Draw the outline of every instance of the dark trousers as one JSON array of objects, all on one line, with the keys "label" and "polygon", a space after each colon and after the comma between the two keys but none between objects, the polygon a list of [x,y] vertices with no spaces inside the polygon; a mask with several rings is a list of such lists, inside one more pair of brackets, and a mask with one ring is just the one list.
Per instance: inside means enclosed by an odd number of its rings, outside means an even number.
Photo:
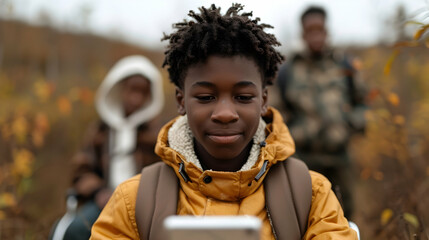
[{"label": "dark trousers", "polygon": [[91,230],[92,226],[95,222],[101,212],[100,208],[92,200],[79,208],[76,217],[70,225],[66,231],[64,236],[64,240],[88,240],[91,235]]}]

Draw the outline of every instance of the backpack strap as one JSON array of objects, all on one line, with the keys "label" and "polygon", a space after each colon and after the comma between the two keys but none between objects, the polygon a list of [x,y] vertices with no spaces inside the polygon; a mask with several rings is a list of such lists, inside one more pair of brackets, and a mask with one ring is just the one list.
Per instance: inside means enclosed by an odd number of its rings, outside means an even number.
[{"label": "backpack strap", "polygon": [[347,86],[348,91],[348,95],[350,99],[350,104],[354,107],[360,103],[361,101],[358,94],[357,93],[357,89],[355,81],[355,75],[356,69],[354,68],[347,55],[343,55],[339,63],[343,71],[343,74],[345,78]]},{"label": "backpack strap", "polygon": [[268,209],[274,230],[275,234],[279,240],[288,239],[302,239],[307,229],[308,217],[311,205],[312,197],[312,190],[311,177],[305,163],[300,160],[293,158],[289,158],[284,161],[278,163],[272,166],[268,173],[264,182],[267,209]]},{"label": "backpack strap", "polygon": [[290,82],[292,78],[292,74],[293,66],[296,62],[303,60],[303,57],[299,54],[296,54],[292,55],[291,60],[289,60],[281,65],[278,71],[278,75],[276,81],[277,84],[279,88],[280,93],[280,97],[281,97],[283,101],[285,101],[286,91]]},{"label": "backpack strap", "polygon": [[278,72],[278,75],[276,81],[278,88],[280,92],[280,96],[283,101],[284,103],[285,101],[286,90],[287,86],[289,80],[290,82],[290,67],[292,67],[288,64],[282,64]]},{"label": "backpack strap", "polygon": [[140,238],[146,240],[163,240],[167,238],[163,229],[163,222],[166,217],[177,214],[177,207],[179,187],[179,183],[174,170],[163,162],[159,162],[143,168],[141,175],[137,196],[135,211],[136,220]]},{"label": "backpack strap", "polygon": [[[305,233],[307,228],[308,215],[311,205],[312,192],[311,181],[307,166],[301,161],[293,158],[288,159],[272,166],[264,182],[267,208],[270,214],[274,230],[278,239],[301,239]],[[140,235],[140,239],[149,240],[159,240],[166,239],[163,229],[163,221],[168,216],[176,214],[179,188],[179,184],[176,175],[171,167],[162,162],[158,162],[143,169],[138,190],[135,213],[138,230]]]},{"label": "backpack strap", "polygon": [[293,77],[293,66],[298,62],[303,60],[302,56],[298,54],[294,54],[291,60],[281,65],[278,71],[278,75],[276,81],[283,106],[287,111],[286,111],[288,115],[295,112],[296,110],[294,105],[286,98],[288,89],[291,86],[289,86],[292,81]]}]

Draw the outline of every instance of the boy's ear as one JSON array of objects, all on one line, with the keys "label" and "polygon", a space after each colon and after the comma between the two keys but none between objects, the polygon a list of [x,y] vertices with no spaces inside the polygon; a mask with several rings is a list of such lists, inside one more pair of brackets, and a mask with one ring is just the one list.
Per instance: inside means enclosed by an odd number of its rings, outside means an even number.
[{"label": "boy's ear", "polygon": [[183,90],[179,89],[181,88],[176,87],[176,98],[178,113],[185,116],[186,112],[184,104],[184,95]]},{"label": "boy's ear", "polygon": [[266,87],[263,90],[262,95],[262,99],[263,101],[262,100],[261,115],[263,116],[267,113],[268,105],[268,90]]}]

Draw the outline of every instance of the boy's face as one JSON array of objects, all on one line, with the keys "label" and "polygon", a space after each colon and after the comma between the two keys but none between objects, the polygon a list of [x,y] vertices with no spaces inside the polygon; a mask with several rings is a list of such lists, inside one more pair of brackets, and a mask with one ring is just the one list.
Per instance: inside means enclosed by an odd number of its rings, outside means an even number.
[{"label": "boy's face", "polygon": [[307,45],[310,50],[314,53],[321,53],[325,45],[327,33],[325,26],[325,18],[322,14],[314,13],[306,16],[302,22],[303,32],[303,38]]},{"label": "boy's face", "polygon": [[216,159],[225,160],[236,158],[242,152],[252,139],[257,129],[261,115],[265,113],[267,108],[267,91],[263,85],[262,76],[255,62],[244,57],[239,56],[231,57],[210,56],[206,63],[191,66],[188,70],[183,85],[183,89],[176,89],[176,96],[179,106],[179,113],[183,114],[187,114],[189,124],[196,140],[205,150],[209,154]]},{"label": "boy's face", "polygon": [[140,75],[133,75],[122,80],[121,98],[124,110],[126,117],[132,114],[138,110],[151,100],[151,88],[149,80],[144,77]]}]

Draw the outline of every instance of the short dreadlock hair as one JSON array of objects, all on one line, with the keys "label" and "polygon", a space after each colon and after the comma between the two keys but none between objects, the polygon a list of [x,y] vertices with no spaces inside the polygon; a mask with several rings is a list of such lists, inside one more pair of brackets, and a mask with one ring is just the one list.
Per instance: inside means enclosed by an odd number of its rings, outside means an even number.
[{"label": "short dreadlock hair", "polygon": [[206,62],[209,57],[214,55],[224,57],[243,56],[254,60],[258,67],[263,79],[263,85],[271,85],[283,57],[279,52],[274,49],[274,46],[280,46],[274,35],[265,32],[264,28],[273,28],[270,25],[258,23],[260,18],[251,19],[252,12],[248,12],[239,13],[244,7],[240,4],[233,4],[223,16],[220,12],[220,8],[212,4],[210,8],[203,7],[199,8],[199,14],[191,10],[188,15],[194,19],[190,21],[185,20],[172,25],[177,31],[169,35],[164,35],[163,40],[169,40],[169,44],[165,53],[165,59],[162,67],[169,66],[168,70],[171,80],[177,87],[182,88],[186,73],[190,66],[200,63]]}]

